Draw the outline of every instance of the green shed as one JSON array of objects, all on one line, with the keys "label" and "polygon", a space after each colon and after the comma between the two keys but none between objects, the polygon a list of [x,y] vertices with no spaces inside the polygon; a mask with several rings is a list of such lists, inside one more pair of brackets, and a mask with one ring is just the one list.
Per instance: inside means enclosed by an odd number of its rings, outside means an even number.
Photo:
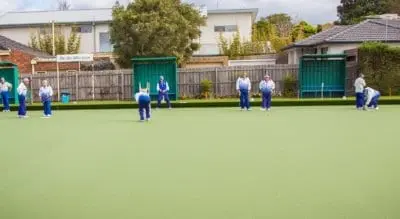
[{"label": "green shed", "polygon": [[150,86],[150,95],[152,100],[156,100],[158,96],[157,86],[160,76],[163,76],[168,83],[170,89],[169,94],[169,98],[172,100],[177,100],[179,92],[178,93],[177,78],[177,70],[176,57],[138,57],[132,59],[132,70],[133,68],[132,81],[134,82],[132,86],[133,95],[139,91],[139,86],[145,87],[149,82]]},{"label": "green shed", "polygon": [[322,54],[320,55],[304,55],[301,59],[299,71],[299,93],[300,97],[327,97],[325,96],[334,97],[341,97],[345,95],[346,64],[346,54]]},{"label": "green shed", "polygon": [[[12,103],[16,104],[18,103],[18,99],[17,88],[19,80],[19,71],[17,65],[16,65],[13,63],[4,61],[0,61],[0,78],[3,77],[4,77],[6,81],[12,84],[12,91],[10,92],[9,101],[12,105]],[[1,100],[1,103],[2,103],[3,100]],[[1,99],[1,95],[0,98]]]}]

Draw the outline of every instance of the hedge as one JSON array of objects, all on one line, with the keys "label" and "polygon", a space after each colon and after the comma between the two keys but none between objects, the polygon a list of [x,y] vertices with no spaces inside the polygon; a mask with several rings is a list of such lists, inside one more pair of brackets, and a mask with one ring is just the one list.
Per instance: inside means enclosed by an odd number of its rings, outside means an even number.
[{"label": "hedge", "polygon": [[363,44],[359,49],[359,58],[360,70],[365,76],[366,81],[368,86],[370,86],[380,91],[384,95],[400,95],[400,48],[395,47],[391,47],[387,44],[376,42],[369,42]]},{"label": "hedge", "polygon": [[[94,103],[86,102],[88,103],[70,104],[66,104],[56,103],[51,107],[55,110],[93,110],[100,109],[98,110],[107,109],[131,109],[138,108],[138,104],[131,102],[92,102]],[[306,99],[302,100],[294,99],[284,99],[280,100],[278,99],[272,101],[272,107],[291,106],[339,106],[354,105],[355,103],[354,99],[349,99],[345,100],[341,99],[328,99],[324,100],[316,99]],[[238,107],[239,103],[238,100],[212,100],[208,101],[181,101],[173,102],[172,105],[175,108],[196,108],[219,107]],[[382,98],[379,102],[380,105],[400,105],[400,97],[394,98]],[[31,105],[28,105],[28,110],[34,111],[35,110],[42,110],[42,106],[39,104],[35,104]],[[250,102],[252,106],[257,107],[261,105],[261,101],[258,100]],[[14,105],[10,107],[13,111],[17,111],[17,107],[18,106]],[[154,108],[155,103],[151,104]]]}]

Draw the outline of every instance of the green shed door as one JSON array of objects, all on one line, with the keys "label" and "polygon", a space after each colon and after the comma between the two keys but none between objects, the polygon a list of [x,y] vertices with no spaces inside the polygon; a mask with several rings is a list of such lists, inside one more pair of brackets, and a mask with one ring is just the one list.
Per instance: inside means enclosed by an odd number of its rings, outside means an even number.
[{"label": "green shed door", "polygon": [[139,86],[146,87],[146,83],[150,83],[150,94],[153,100],[157,98],[158,95],[157,86],[160,76],[163,76],[168,83],[170,89],[169,93],[170,99],[176,100],[178,97],[177,76],[176,61],[174,57],[168,57],[164,58],[139,58],[133,59],[133,82],[134,80],[133,89],[134,94],[139,91]]},{"label": "green shed door", "polygon": [[[11,104],[12,103],[17,104],[18,100],[17,90],[19,79],[19,74],[17,66],[15,64],[8,62],[0,62],[0,77],[4,77],[6,81],[12,84],[12,91],[10,92],[10,96],[9,100]],[[1,96],[0,98],[1,100]]]},{"label": "green shed door", "polygon": [[300,87],[300,97],[315,97],[320,95],[333,97],[342,96],[345,94],[346,61],[345,57],[342,53],[337,55],[307,55],[303,56],[300,65],[300,73],[299,77]]}]

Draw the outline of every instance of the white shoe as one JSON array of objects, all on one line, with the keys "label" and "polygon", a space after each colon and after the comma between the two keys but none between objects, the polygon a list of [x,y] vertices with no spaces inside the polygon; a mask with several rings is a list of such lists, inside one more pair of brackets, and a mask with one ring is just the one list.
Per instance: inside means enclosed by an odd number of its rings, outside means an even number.
[{"label": "white shoe", "polygon": [[30,118],[28,116],[18,116],[19,118],[23,119]]},{"label": "white shoe", "polygon": [[266,111],[266,109],[264,108],[259,109],[262,111]]},{"label": "white shoe", "polygon": [[252,109],[250,108],[248,109],[246,110],[248,111],[252,111]]},{"label": "white shoe", "polygon": [[375,110],[379,110],[379,107],[376,107]]},{"label": "white shoe", "polygon": [[146,121],[150,121],[150,118],[149,118],[147,119],[146,120]]},{"label": "white shoe", "polygon": [[267,111],[271,111],[271,108],[268,108]]}]

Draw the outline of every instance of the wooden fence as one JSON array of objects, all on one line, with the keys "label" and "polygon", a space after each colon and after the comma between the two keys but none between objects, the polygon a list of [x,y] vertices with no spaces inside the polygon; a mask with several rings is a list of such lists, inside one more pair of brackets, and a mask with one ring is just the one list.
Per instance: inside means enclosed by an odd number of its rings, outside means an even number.
[{"label": "wooden fence", "polygon": [[[132,100],[132,84],[134,83],[132,75],[132,70],[127,69],[125,70],[118,70],[93,72],[67,73],[60,73],[59,80],[56,72],[50,72],[46,74],[24,75],[20,77],[27,77],[31,79],[32,101],[39,101],[38,91],[43,80],[48,80],[55,93],[54,100],[57,100],[58,92],[69,92],[71,101],[96,100]],[[236,81],[240,74],[247,73],[252,82],[252,92],[258,92],[258,84],[265,74],[270,75],[276,84],[276,91],[279,93],[283,91],[283,79],[287,76],[291,75],[297,78],[298,69],[298,65],[272,65],[268,66],[247,66],[225,67],[210,68],[188,69],[179,69],[178,74],[179,78],[178,82],[179,94],[180,97],[192,98],[200,95],[200,82],[204,80],[211,80],[213,85],[212,93],[218,97],[227,97],[236,95],[237,93],[235,89]]]}]

